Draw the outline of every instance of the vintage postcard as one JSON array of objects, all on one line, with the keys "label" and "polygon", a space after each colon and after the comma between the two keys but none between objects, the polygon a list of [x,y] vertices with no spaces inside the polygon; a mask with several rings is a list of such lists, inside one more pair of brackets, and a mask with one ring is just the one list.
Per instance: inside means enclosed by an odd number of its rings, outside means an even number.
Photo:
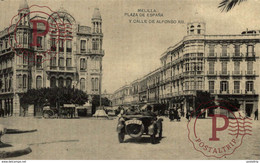
[{"label": "vintage postcard", "polygon": [[260,58],[260,0],[114,0],[0,0],[0,7],[0,159],[4,163],[24,163],[28,160],[245,160],[249,163],[257,163],[260,158],[260,124],[258,119],[260,84],[259,72]]}]

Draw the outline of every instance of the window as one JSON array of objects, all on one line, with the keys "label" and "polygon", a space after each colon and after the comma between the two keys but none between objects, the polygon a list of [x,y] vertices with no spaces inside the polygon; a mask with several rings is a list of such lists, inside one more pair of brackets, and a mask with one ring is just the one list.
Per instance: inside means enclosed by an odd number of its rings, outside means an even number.
[{"label": "window", "polygon": [[56,57],[54,57],[50,59],[50,66],[56,66]]},{"label": "window", "polygon": [[58,87],[60,88],[64,87],[64,80],[61,76],[58,80]]},{"label": "window", "polygon": [[214,61],[210,61],[209,64],[209,74],[214,74],[215,68],[215,62]]},{"label": "window", "polygon": [[196,89],[198,90],[202,90],[202,84],[203,82],[202,81],[198,81],[197,84],[196,88],[197,87]]},{"label": "window", "polygon": [[36,61],[37,59],[36,66],[38,68],[42,68],[42,56],[37,56],[37,57]]},{"label": "window", "polygon": [[98,78],[95,78],[95,91],[96,91],[100,90],[98,89],[99,87],[99,82]]},{"label": "window", "polygon": [[214,45],[209,45],[209,56],[214,56],[215,50],[215,49]]},{"label": "window", "polygon": [[81,44],[80,45],[81,49],[81,53],[85,53],[86,51],[86,40],[81,40]]},{"label": "window", "polygon": [[72,50],[72,41],[71,40],[67,40],[66,45],[66,50],[67,52],[71,52]]},{"label": "window", "polygon": [[51,77],[50,82],[50,86],[51,88],[55,88],[56,86],[56,78],[55,77]]},{"label": "window", "polygon": [[86,79],[82,78],[80,80],[80,88],[83,92],[85,89],[85,80]]},{"label": "window", "polygon": [[81,70],[85,70],[86,68],[86,63],[85,58],[81,58],[80,61],[80,68]]},{"label": "window", "polygon": [[24,52],[23,53],[23,57],[22,55],[23,59],[23,65],[27,65],[28,63],[28,56],[26,55],[28,55],[26,51]]},{"label": "window", "polygon": [[18,75],[18,88],[22,88],[23,84],[23,79],[21,75]]},{"label": "window", "polygon": [[72,59],[71,58],[67,58],[66,61],[66,67],[71,67],[72,65]]},{"label": "window", "polygon": [[93,42],[93,46],[92,49],[94,50],[98,50],[99,48],[98,39],[93,39],[92,42]]},{"label": "window", "polygon": [[235,45],[235,56],[240,56],[240,45]]},{"label": "window", "polygon": [[246,92],[252,92],[254,89],[254,85],[253,81],[247,81],[246,84]]},{"label": "window", "polygon": [[92,91],[94,91],[95,87],[95,79],[93,77],[91,80],[92,87]]},{"label": "window", "polygon": [[222,62],[222,74],[227,74],[227,62]]},{"label": "window", "polygon": [[187,82],[189,81],[185,82],[185,90],[189,90],[189,82]]},{"label": "window", "polygon": [[51,40],[51,51],[56,51],[56,40],[57,39],[53,38]]},{"label": "window", "polygon": [[247,64],[247,74],[253,74],[253,61],[248,61]]},{"label": "window", "polygon": [[42,48],[42,37],[39,37],[38,35],[37,40],[37,46],[38,48]]},{"label": "window", "polygon": [[41,76],[37,76],[36,81],[36,88],[39,89],[42,87],[42,77]]},{"label": "window", "polygon": [[227,56],[227,45],[222,45],[222,56]]},{"label": "window", "polygon": [[252,45],[248,45],[247,48],[247,56],[251,57],[254,56],[254,46]]},{"label": "window", "polygon": [[228,90],[228,81],[221,81],[220,83],[221,89],[220,87],[221,92],[228,92],[229,88]]},{"label": "window", "polygon": [[240,91],[240,81],[234,81],[234,93],[239,93]]},{"label": "window", "polygon": [[234,74],[240,74],[240,62],[234,62]]},{"label": "window", "polygon": [[64,67],[64,58],[60,57],[59,60],[59,67]]},{"label": "window", "polygon": [[25,75],[23,75],[23,88],[26,88],[27,86],[27,76]]},{"label": "window", "polygon": [[5,78],[5,93],[8,89],[8,80],[9,79]]},{"label": "window", "polygon": [[209,81],[209,91],[210,93],[214,93],[214,86],[215,82],[213,81]]},{"label": "window", "polygon": [[71,78],[67,78],[66,81],[66,87],[71,88],[72,83],[72,79]]},{"label": "window", "polygon": [[62,40],[59,40],[59,50],[60,52],[64,52],[64,40],[60,39]]}]

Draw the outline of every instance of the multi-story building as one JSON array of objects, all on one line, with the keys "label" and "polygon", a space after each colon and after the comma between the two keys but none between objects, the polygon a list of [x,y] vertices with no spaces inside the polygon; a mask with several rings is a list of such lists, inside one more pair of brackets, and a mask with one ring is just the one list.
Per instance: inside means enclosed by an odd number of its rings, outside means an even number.
[{"label": "multi-story building", "polygon": [[[260,50],[260,34],[256,32],[242,32],[242,34],[232,35],[210,35],[206,34],[206,25],[205,21],[199,18],[196,18],[187,23],[187,35],[178,43],[170,47],[162,54],[160,59],[161,63],[160,72],[160,76],[156,78],[160,86],[158,90],[159,96],[159,102],[172,107],[180,107],[185,111],[192,109],[194,109],[194,98],[196,95],[196,91],[206,91],[211,93],[217,99],[237,99],[241,104],[240,108],[248,115],[251,115],[254,111],[260,107],[259,96],[260,87],[259,70],[260,60],[259,62]],[[145,99],[148,103],[148,98],[153,96],[146,93],[151,91],[151,88],[149,78],[154,75],[147,75],[138,81],[139,102]]]},{"label": "multi-story building", "polygon": [[[72,87],[80,89],[90,95],[94,95],[99,94],[101,89],[102,65],[102,58],[104,55],[104,51],[102,48],[103,35],[102,30],[102,20],[100,12],[98,8],[94,8],[94,13],[91,20],[92,28],[91,27],[78,24],[72,15],[62,8],[48,17],[36,15],[32,15],[26,0],[22,0],[20,4],[16,21],[10,28],[7,28],[0,32],[0,108],[4,110],[5,115],[21,114],[22,110],[20,106],[20,97],[29,89],[33,88],[37,89],[45,87]],[[32,46],[33,32],[33,20],[41,20],[50,22],[50,29],[46,35],[37,37],[37,46]],[[51,23],[50,19],[62,19],[62,27]],[[39,33],[45,30],[45,27],[41,28],[41,24],[37,24],[37,32]],[[57,27],[59,30],[59,38],[57,38]]]},{"label": "multi-story building", "polygon": [[125,105],[123,106],[131,105],[131,103],[133,100],[132,92],[132,88],[131,85],[124,85],[124,86],[115,91],[112,97],[112,105],[114,106],[118,106]]},{"label": "multi-story building", "polygon": [[[256,67],[260,64],[259,60],[260,50],[260,34],[254,34],[222,35],[206,35],[206,23],[201,19],[195,19],[187,24],[187,35],[178,43],[170,48],[161,56],[162,68],[162,84],[161,89],[162,101],[169,103],[169,105],[178,105],[184,108],[189,109],[192,105],[192,100],[195,95],[197,90],[208,91],[218,99],[224,99],[228,98],[233,99],[237,99],[241,104],[241,109],[244,109],[244,112],[249,115],[259,107],[259,71]],[[181,102],[175,104],[176,99],[180,99]]]}]

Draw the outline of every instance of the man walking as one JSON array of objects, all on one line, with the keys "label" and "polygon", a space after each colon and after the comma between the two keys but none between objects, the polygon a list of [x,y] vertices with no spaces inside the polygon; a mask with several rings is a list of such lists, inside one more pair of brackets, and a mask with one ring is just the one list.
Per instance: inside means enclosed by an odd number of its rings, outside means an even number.
[{"label": "man walking", "polygon": [[254,120],[258,120],[258,110],[257,108],[255,112],[255,116]]}]

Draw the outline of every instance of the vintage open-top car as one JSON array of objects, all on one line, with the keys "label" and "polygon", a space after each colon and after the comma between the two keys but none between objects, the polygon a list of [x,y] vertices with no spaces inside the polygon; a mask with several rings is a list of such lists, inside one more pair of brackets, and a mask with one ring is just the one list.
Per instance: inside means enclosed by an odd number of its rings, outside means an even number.
[{"label": "vintage open-top car", "polygon": [[163,119],[159,118],[158,120],[155,116],[143,115],[140,114],[136,115],[123,115],[119,118],[117,127],[118,137],[120,143],[124,142],[124,139],[125,135],[128,135],[133,138],[137,138],[140,137],[145,134],[146,135],[150,135],[151,139],[151,143],[154,144],[156,141],[156,135],[158,134],[160,139],[162,136],[162,123]]}]

